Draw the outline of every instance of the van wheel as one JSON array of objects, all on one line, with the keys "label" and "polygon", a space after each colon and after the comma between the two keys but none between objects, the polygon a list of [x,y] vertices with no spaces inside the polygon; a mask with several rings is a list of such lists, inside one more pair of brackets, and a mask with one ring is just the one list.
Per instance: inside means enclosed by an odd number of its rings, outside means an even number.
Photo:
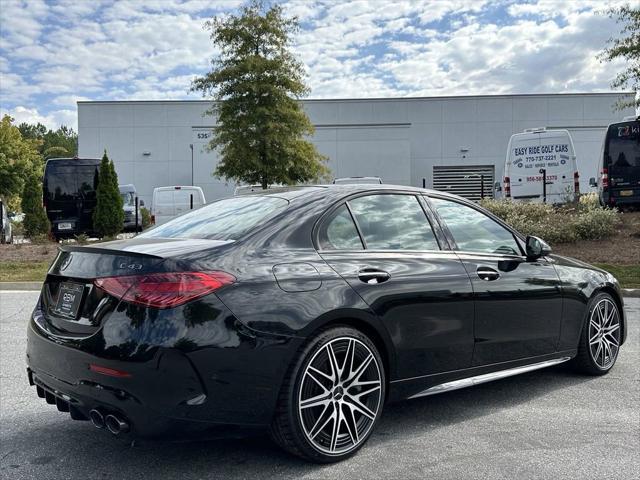
[{"label": "van wheel", "polygon": [[321,332],[305,346],[285,379],[279,399],[276,413],[271,426],[271,437],[284,449],[303,458],[320,463],[328,463],[340,461],[354,454],[368,439],[382,413],[385,396],[385,373],[380,355],[372,341],[360,331],[347,327],[335,327]]}]

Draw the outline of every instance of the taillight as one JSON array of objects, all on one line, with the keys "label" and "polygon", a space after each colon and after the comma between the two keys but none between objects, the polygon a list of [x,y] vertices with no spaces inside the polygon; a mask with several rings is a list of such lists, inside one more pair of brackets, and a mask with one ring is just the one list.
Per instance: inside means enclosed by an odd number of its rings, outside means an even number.
[{"label": "taillight", "polygon": [[225,272],[214,271],[212,272],[179,272],[98,278],[94,282],[96,287],[123,301],[139,305],[161,309],[172,308],[208,294],[235,282],[235,277]]},{"label": "taillight", "polygon": [[607,168],[603,168],[601,172],[601,176],[602,184],[603,189],[609,188],[608,187],[609,185],[608,170]]},{"label": "taillight", "polygon": [[505,198],[510,198],[511,196],[510,177],[504,177],[504,194]]},{"label": "taillight", "polygon": [[580,192],[579,173],[580,172],[574,172],[574,188],[575,194],[579,194]]}]

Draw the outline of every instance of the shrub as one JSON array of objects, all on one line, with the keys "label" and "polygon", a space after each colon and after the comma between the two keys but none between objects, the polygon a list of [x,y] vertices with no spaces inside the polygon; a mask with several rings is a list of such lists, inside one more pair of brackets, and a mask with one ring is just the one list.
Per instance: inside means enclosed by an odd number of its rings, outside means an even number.
[{"label": "shrub", "polygon": [[97,203],[93,213],[94,230],[102,237],[115,237],[123,228],[124,220],[123,201],[119,192],[117,175],[112,161],[110,161],[105,150],[100,166],[96,193]]},{"label": "shrub", "polygon": [[596,207],[594,207],[579,213],[575,219],[575,230],[579,238],[584,239],[599,239],[606,238],[614,234],[620,222],[619,213],[615,210],[607,208]]},{"label": "shrub", "polygon": [[619,214],[616,210],[600,207],[597,196],[590,194],[582,196],[578,203],[559,206],[537,203],[515,202],[508,200],[482,200],[481,205],[489,210],[524,235],[532,235],[540,237],[551,243],[570,243],[582,239],[588,240],[605,238],[614,234],[620,221]]},{"label": "shrub", "polygon": [[23,221],[19,222],[11,220],[12,230],[12,232],[15,237],[20,236],[24,236],[24,225]]},{"label": "shrub", "polygon": [[35,175],[30,175],[25,182],[23,190],[21,206],[22,210],[25,215],[23,222],[24,231],[24,235],[33,240],[36,236],[48,235],[50,231],[50,223],[48,219],[44,208],[42,204],[42,185],[40,179]]},{"label": "shrub", "polygon": [[83,234],[75,235],[75,237],[76,243],[80,245],[85,245],[89,242],[89,238],[86,234],[82,233]]},{"label": "shrub", "polygon": [[37,245],[42,245],[47,244],[52,242],[51,237],[47,234],[37,234],[30,237],[30,239],[31,243]]},{"label": "shrub", "polygon": [[151,225],[151,216],[150,211],[146,208],[141,206],[140,210],[142,227],[143,230],[147,228]]},{"label": "shrub", "polygon": [[598,209],[602,208],[600,204],[599,195],[595,192],[591,192],[589,193],[583,194],[579,197],[578,208],[581,210],[591,210]]}]

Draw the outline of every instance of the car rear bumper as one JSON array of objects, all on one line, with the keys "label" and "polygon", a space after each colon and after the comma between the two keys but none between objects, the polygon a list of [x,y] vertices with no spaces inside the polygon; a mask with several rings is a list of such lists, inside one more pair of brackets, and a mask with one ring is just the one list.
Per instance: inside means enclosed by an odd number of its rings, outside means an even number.
[{"label": "car rear bumper", "polygon": [[621,192],[616,190],[612,191],[604,192],[602,196],[602,200],[604,204],[612,206],[623,205],[621,206],[632,205],[640,205],[640,188],[630,188],[626,190],[630,190],[634,193],[631,195],[622,195]]},{"label": "car rear bumper", "polygon": [[[150,346],[132,344],[132,337],[123,339],[117,350],[105,346],[110,337],[101,331],[82,341],[51,335],[40,311],[37,307],[29,324],[27,339],[27,375],[39,395],[62,411],[68,411],[74,419],[88,420],[90,410],[97,409],[104,415],[115,414],[129,422],[131,436],[149,438],[175,433],[205,433],[223,426],[262,427],[270,423],[287,363],[298,345],[296,339],[261,335],[247,329],[225,311],[223,324],[229,331],[216,331],[220,323],[211,327],[208,332],[198,331],[201,336],[217,340],[195,346],[179,339],[163,343],[174,347],[160,346],[150,349],[154,354],[136,358],[133,352]],[[92,365],[120,375],[104,374],[92,370]],[[162,328],[162,321],[156,318],[156,328]]]},{"label": "car rear bumper", "polygon": [[[69,411],[75,419],[88,419],[91,409],[98,409],[106,415],[112,413],[127,419],[130,424],[132,435],[146,437],[155,436],[180,425],[186,427],[185,421],[192,415],[191,410],[196,409],[206,403],[205,389],[190,361],[182,352],[174,349],[161,349],[148,361],[139,363],[111,361],[71,348],[62,346],[45,338],[37,332],[38,327],[32,322],[29,328],[27,353],[28,373],[30,383],[35,386],[39,396],[44,396],[48,403],[54,403],[61,411]],[[91,365],[107,368],[128,375],[120,378],[90,371]]]}]

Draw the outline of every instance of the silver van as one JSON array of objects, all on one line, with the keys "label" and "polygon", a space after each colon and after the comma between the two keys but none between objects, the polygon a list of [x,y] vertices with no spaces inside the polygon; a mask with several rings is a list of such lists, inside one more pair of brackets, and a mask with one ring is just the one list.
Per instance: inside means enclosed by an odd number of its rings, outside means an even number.
[{"label": "silver van", "polygon": [[[127,184],[125,185],[119,185],[119,189],[123,202],[123,208],[125,216],[124,223],[124,231],[136,231],[136,207],[135,203],[136,195],[136,187],[132,184]],[[144,201],[140,200],[138,207],[137,224],[138,230],[142,230],[142,216],[140,211],[140,207],[144,206]]]}]

